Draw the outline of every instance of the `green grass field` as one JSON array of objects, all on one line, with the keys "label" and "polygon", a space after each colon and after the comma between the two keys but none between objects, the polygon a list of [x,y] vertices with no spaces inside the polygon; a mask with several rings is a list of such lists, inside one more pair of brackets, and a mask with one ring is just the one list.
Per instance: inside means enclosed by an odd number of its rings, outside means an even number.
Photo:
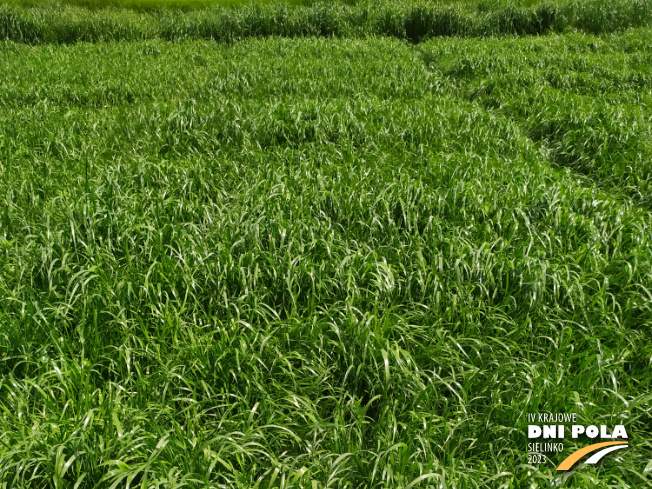
[{"label": "green grass field", "polygon": [[[244,6],[255,4],[264,5],[268,4],[279,3],[279,0],[0,0],[0,4],[20,6],[54,8],[65,6],[81,7],[95,10],[111,8],[147,11],[162,9],[189,10],[222,7]],[[284,4],[300,6],[304,5],[308,6],[316,2],[313,0],[284,0]],[[346,2],[346,0],[334,0],[334,2]]]},{"label": "green grass field", "polygon": [[[53,7],[0,7],[0,117],[0,488],[57,488],[645,488],[652,481],[652,28],[644,26],[652,9],[642,2],[615,5],[590,0],[558,8],[544,36],[529,36],[517,23],[545,11],[538,5],[492,10],[480,4],[466,11],[467,31],[439,31],[440,7],[386,7],[360,19],[361,6],[247,7],[242,10],[150,13]],[[576,413],[581,424],[625,425],[631,446],[597,463],[558,473],[555,468],[565,456],[593,441],[565,439],[563,452],[536,466],[528,459],[527,413]],[[300,30],[318,18],[334,29]],[[512,9],[512,24],[497,23]]]},{"label": "green grass field", "polygon": [[70,44],[78,42],[137,41],[157,39],[178,41],[185,40],[206,40],[233,42],[252,37],[277,37],[294,38],[317,37],[363,39],[378,37],[391,37],[416,43],[435,37],[485,38],[494,36],[581,32],[593,34],[609,34],[629,28],[652,26],[652,2],[644,0],[563,0],[553,3],[541,3],[528,0],[516,0],[512,3],[504,0],[435,1],[413,0],[398,2],[375,0],[347,3],[343,1],[319,2],[304,7],[296,2],[252,2],[226,7],[189,8],[184,9],[157,7],[150,9],[141,1],[131,9],[112,8],[88,9],[73,5],[48,2],[22,5],[23,2],[11,1],[4,3],[0,0],[0,39],[34,45],[47,44]]}]

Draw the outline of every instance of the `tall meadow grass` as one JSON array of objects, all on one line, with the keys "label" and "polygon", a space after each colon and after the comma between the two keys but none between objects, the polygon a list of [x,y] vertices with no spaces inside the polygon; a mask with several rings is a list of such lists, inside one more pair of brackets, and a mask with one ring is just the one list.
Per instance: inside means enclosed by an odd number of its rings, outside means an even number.
[{"label": "tall meadow grass", "polygon": [[193,39],[230,40],[266,36],[301,37],[309,36],[346,37],[389,36],[416,42],[432,37],[445,36],[468,37],[504,35],[535,35],[576,30],[592,33],[607,33],[628,28],[649,25],[652,20],[652,5],[645,0],[574,0],[528,6],[506,3],[456,3],[446,4],[410,2],[404,4],[384,1],[349,5],[341,3],[318,3],[302,6],[280,3],[242,5],[231,8],[217,7],[181,11],[176,9],[157,9],[145,12],[108,8],[93,10],[67,5],[25,6],[10,4],[0,5],[0,39],[31,43],[68,43],[82,41],[112,41],[160,38],[170,40]]}]

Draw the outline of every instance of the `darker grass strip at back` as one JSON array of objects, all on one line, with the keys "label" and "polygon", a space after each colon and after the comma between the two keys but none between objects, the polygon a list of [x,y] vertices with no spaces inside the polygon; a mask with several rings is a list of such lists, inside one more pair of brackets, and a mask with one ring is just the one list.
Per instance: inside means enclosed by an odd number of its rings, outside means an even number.
[{"label": "darker grass strip at back", "polygon": [[510,35],[541,35],[553,31],[576,30],[593,33],[604,33],[652,24],[652,3],[641,0],[608,2],[604,0],[575,0],[563,3],[545,4],[523,7],[516,4],[496,4],[488,8],[464,4],[436,5],[425,3],[402,5],[387,2],[353,5],[337,3],[318,3],[307,6],[295,6],[283,3],[266,5],[248,5],[231,8],[208,8],[189,11],[166,9],[143,12],[115,8],[99,9],[50,5],[31,7],[8,4],[0,6],[0,39],[29,44],[91,42],[154,39],[174,40],[205,39],[224,42],[253,37],[364,37],[376,35],[394,37],[416,43],[436,36],[480,37]]}]

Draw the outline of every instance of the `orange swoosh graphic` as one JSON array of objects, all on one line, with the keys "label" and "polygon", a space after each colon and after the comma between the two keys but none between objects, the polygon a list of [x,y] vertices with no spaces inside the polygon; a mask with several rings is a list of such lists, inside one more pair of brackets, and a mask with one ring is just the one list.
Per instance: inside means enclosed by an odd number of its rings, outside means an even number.
[{"label": "orange swoosh graphic", "polygon": [[556,471],[568,470],[581,458],[587,454],[604,447],[615,445],[627,445],[629,442],[603,442],[601,443],[593,444],[576,451],[570,455],[557,467]]}]

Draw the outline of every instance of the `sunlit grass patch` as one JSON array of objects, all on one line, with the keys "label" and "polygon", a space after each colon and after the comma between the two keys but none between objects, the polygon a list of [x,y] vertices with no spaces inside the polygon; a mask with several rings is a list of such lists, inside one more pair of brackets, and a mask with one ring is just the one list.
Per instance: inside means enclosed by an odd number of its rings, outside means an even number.
[{"label": "sunlit grass patch", "polygon": [[[485,39],[435,39],[416,45],[394,38],[349,39],[263,37],[230,43],[163,39],[43,45],[1,42],[0,115],[0,483],[10,487],[416,487],[645,486],[652,445],[649,440],[652,342],[652,228],[645,161],[649,153],[649,28],[606,36],[573,34]],[[526,412],[573,412],[585,424],[624,424],[633,447],[597,466],[558,476],[553,461],[537,467],[527,463]],[[143,14],[111,12],[135,22]]]}]

